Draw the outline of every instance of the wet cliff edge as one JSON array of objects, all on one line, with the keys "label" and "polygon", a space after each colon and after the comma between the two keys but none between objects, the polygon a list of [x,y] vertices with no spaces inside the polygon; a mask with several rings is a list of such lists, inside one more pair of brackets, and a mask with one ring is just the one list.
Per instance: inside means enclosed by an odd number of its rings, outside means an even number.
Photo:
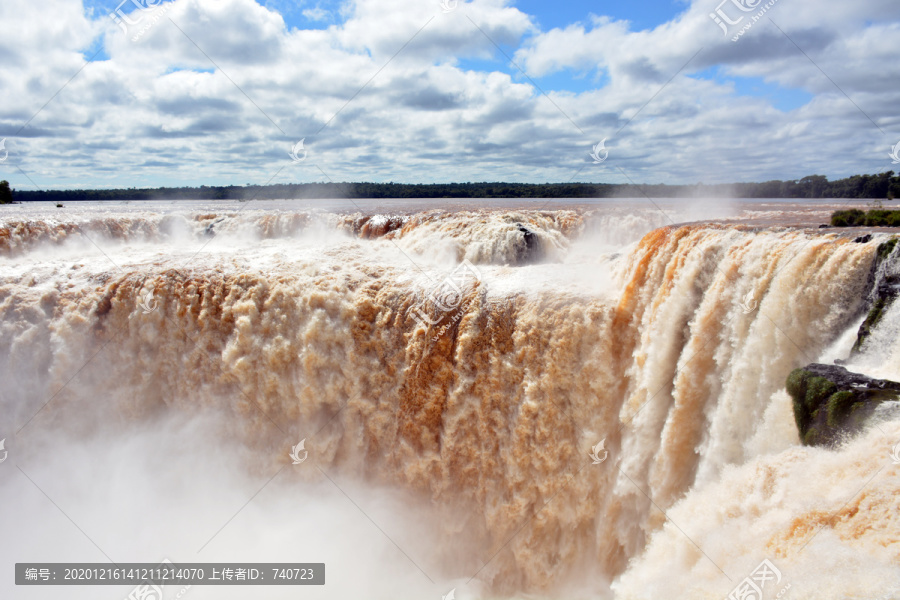
[{"label": "wet cliff edge", "polygon": [[[869,290],[865,305],[866,316],[859,328],[855,342],[847,360],[837,360],[834,365],[815,363],[793,370],[786,380],[786,388],[793,401],[793,412],[801,441],[804,445],[831,447],[863,430],[875,414],[881,404],[900,400],[900,382],[872,378],[849,370],[843,366],[865,351],[871,334],[900,294],[900,251],[896,237],[879,244],[869,280]],[[870,243],[871,235],[854,240],[861,243]]]}]

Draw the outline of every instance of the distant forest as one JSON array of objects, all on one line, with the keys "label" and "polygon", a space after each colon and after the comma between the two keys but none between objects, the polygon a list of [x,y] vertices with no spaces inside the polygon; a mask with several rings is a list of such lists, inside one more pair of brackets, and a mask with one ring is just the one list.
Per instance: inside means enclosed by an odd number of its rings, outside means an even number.
[{"label": "distant forest", "polygon": [[872,175],[858,175],[833,181],[819,175],[808,176],[799,180],[752,183],[677,185],[654,184],[649,185],[572,183],[528,184],[524,183],[488,183],[414,184],[390,183],[324,183],[282,184],[262,186],[210,186],[143,189],[61,190],[29,191],[13,190],[13,201],[56,201],[151,200],[156,199],[179,200],[227,200],[369,198],[547,198],[684,197],[796,198],[892,199],[900,196],[900,177],[895,177],[893,171]]}]

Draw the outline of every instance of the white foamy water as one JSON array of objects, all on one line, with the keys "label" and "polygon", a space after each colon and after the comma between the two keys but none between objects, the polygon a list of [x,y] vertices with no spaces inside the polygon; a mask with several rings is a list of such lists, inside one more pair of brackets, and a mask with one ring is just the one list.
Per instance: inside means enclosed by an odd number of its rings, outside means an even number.
[{"label": "white foamy water", "polygon": [[[184,598],[308,597],[440,598],[455,588],[455,598],[724,598],[765,558],[778,567],[786,598],[887,598],[900,596],[900,523],[896,518],[900,468],[889,460],[900,426],[889,414],[871,431],[835,451],[800,446],[784,381],[794,367],[839,357],[852,345],[878,240],[859,245],[838,234],[754,226],[765,220],[790,221],[792,206],[720,205],[717,210],[687,202],[544,203],[436,208],[411,203],[326,205],[207,203],[3,207],[0,220],[0,404],[8,458],[0,467],[4,598],[125,598],[130,588],[14,588],[11,564],[24,561],[326,562],[327,586],[302,588],[192,587]],[[889,311],[871,343],[893,358],[898,315]],[[879,376],[900,379],[900,366],[865,354]],[[295,466],[287,454],[302,439],[309,459]],[[824,209],[817,205],[796,211],[802,225]],[[588,454],[603,439],[607,458],[595,465]],[[672,225],[714,217],[737,225]]]}]

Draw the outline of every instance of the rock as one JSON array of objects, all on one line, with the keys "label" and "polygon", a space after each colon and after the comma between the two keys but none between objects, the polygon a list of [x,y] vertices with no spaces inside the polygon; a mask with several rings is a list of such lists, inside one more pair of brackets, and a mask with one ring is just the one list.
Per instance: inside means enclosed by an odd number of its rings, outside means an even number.
[{"label": "rock", "polygon": [[[793,400],[794,417],[803,445],[833,446],[846,437],[860,431],[883,402],[900,400],[900,382],[875,379],[849,371],[841,365],[849,364],[849,360],[836,359],[834,365],[812,364],[792,371],[787,379],[787,390]],[[896,298],[900,295],[900,253],[897,249],[897,237],[878,245],[875,260],[866,286],[868,290],[864,307],[868,314],[858,331],[857,338],[849,358],[867,353],[866,341]],[[871,234],[853,240],[859,243],[871,241]],[[900,407],[899,403],[884,406]]]},{"label": "rock", "polygon": [[204,230],[204,235],[207,237],[215,237],[216,233],[214,229],[215,225],[223,221],[224,221],[225,217],[221,217],[208,225]]},{"label": "rock", "polygon": [[875,379],[849,371],[841,366],[814,363],[802,368],[795,369],[787,378],[787,390],[793,400],[793,411],[802,443],[809,446],[834,446],[844,438],[861,430],[878,405],[886,401],[900,401],[900,382]]},{"label": "rock", "polygon": [[818,228],[820,229],[831,228],[831,225],[827,224],[820,224]]},{"label": "rock", "polygon": [[892,238],[878,246],[876,259],[869,278],[869,286],[870,292],[866,303],[867,317],[859,328],[856,341],[851,352],[851,356],[858,354],[864,349],[864,345],[871,332],[879,322],[883,315],[900,293],[900,259],[895,252],[898,238]]},{"label": "rock", "polygon": [[860,236],[854,239],[854,243],[867,243],[872,240],[873,236],[870,234],[865,234],[867,235]]},{"label": "rock", "polygon": [[524,234],[525,247],[519,258],[521,263],[535,262],[540,259],[541,249],[540,239],[537,234],[520,223],[516,223],[518,230]]}]

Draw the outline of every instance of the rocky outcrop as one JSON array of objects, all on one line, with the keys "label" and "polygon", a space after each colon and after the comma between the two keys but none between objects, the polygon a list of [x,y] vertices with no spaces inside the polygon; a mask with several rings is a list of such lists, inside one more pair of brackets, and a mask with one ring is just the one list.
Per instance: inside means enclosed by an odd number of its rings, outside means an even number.
[{"label": "rocky outcrop", "polygon": [[867,301],[867,317],[860,327],[855,344],[851,353],[851,357],[861,352],[872,330],[877,326],[886,310],[900,294],[900,260],[898,256],[897,244],[898,238],[894,238],[879,245],[876,258],[870,278],[870,291]]},{"label": "rocky outcrop", "polygon": [[803,445],[832,446],[848,435],[852,435],[860,430],[882,402],[900,400],[900,382],[875,379],[850,371],[840,366],[813,363],[803,368],[795,369],[787,378],[787,389],[793,400],[793,411]]},{"label": "rocky outcrop", "polygon": [[541,258],[542,250],[539,236],[535,233],[520,223],[515,224],[519,231],[523,233],[524,247],[519,250],[519,259],[521,263],[525,263],[538,262]]},{"label": "rocky outcrop", "polygon": [[[802,443],[815,446],[833,446],[843,439],[860,431],[882,402],[900,400],[900,382],[875,379],[849,371],[841,366],[849,361],[836,360],[837,365],[811,364],[791,372],[786,382],[787,390],[792,397],[794,415]],[[900,294],[900,253],[896,237],[879,245],[869,280],[869,292],[866,301],[867,316],[858,331],[856,341],[851,351],[850,359],[865,353],[867,340],[888,309]],[[867,240],[857,239],[857,243],[869,243],[871,236]]]}]

